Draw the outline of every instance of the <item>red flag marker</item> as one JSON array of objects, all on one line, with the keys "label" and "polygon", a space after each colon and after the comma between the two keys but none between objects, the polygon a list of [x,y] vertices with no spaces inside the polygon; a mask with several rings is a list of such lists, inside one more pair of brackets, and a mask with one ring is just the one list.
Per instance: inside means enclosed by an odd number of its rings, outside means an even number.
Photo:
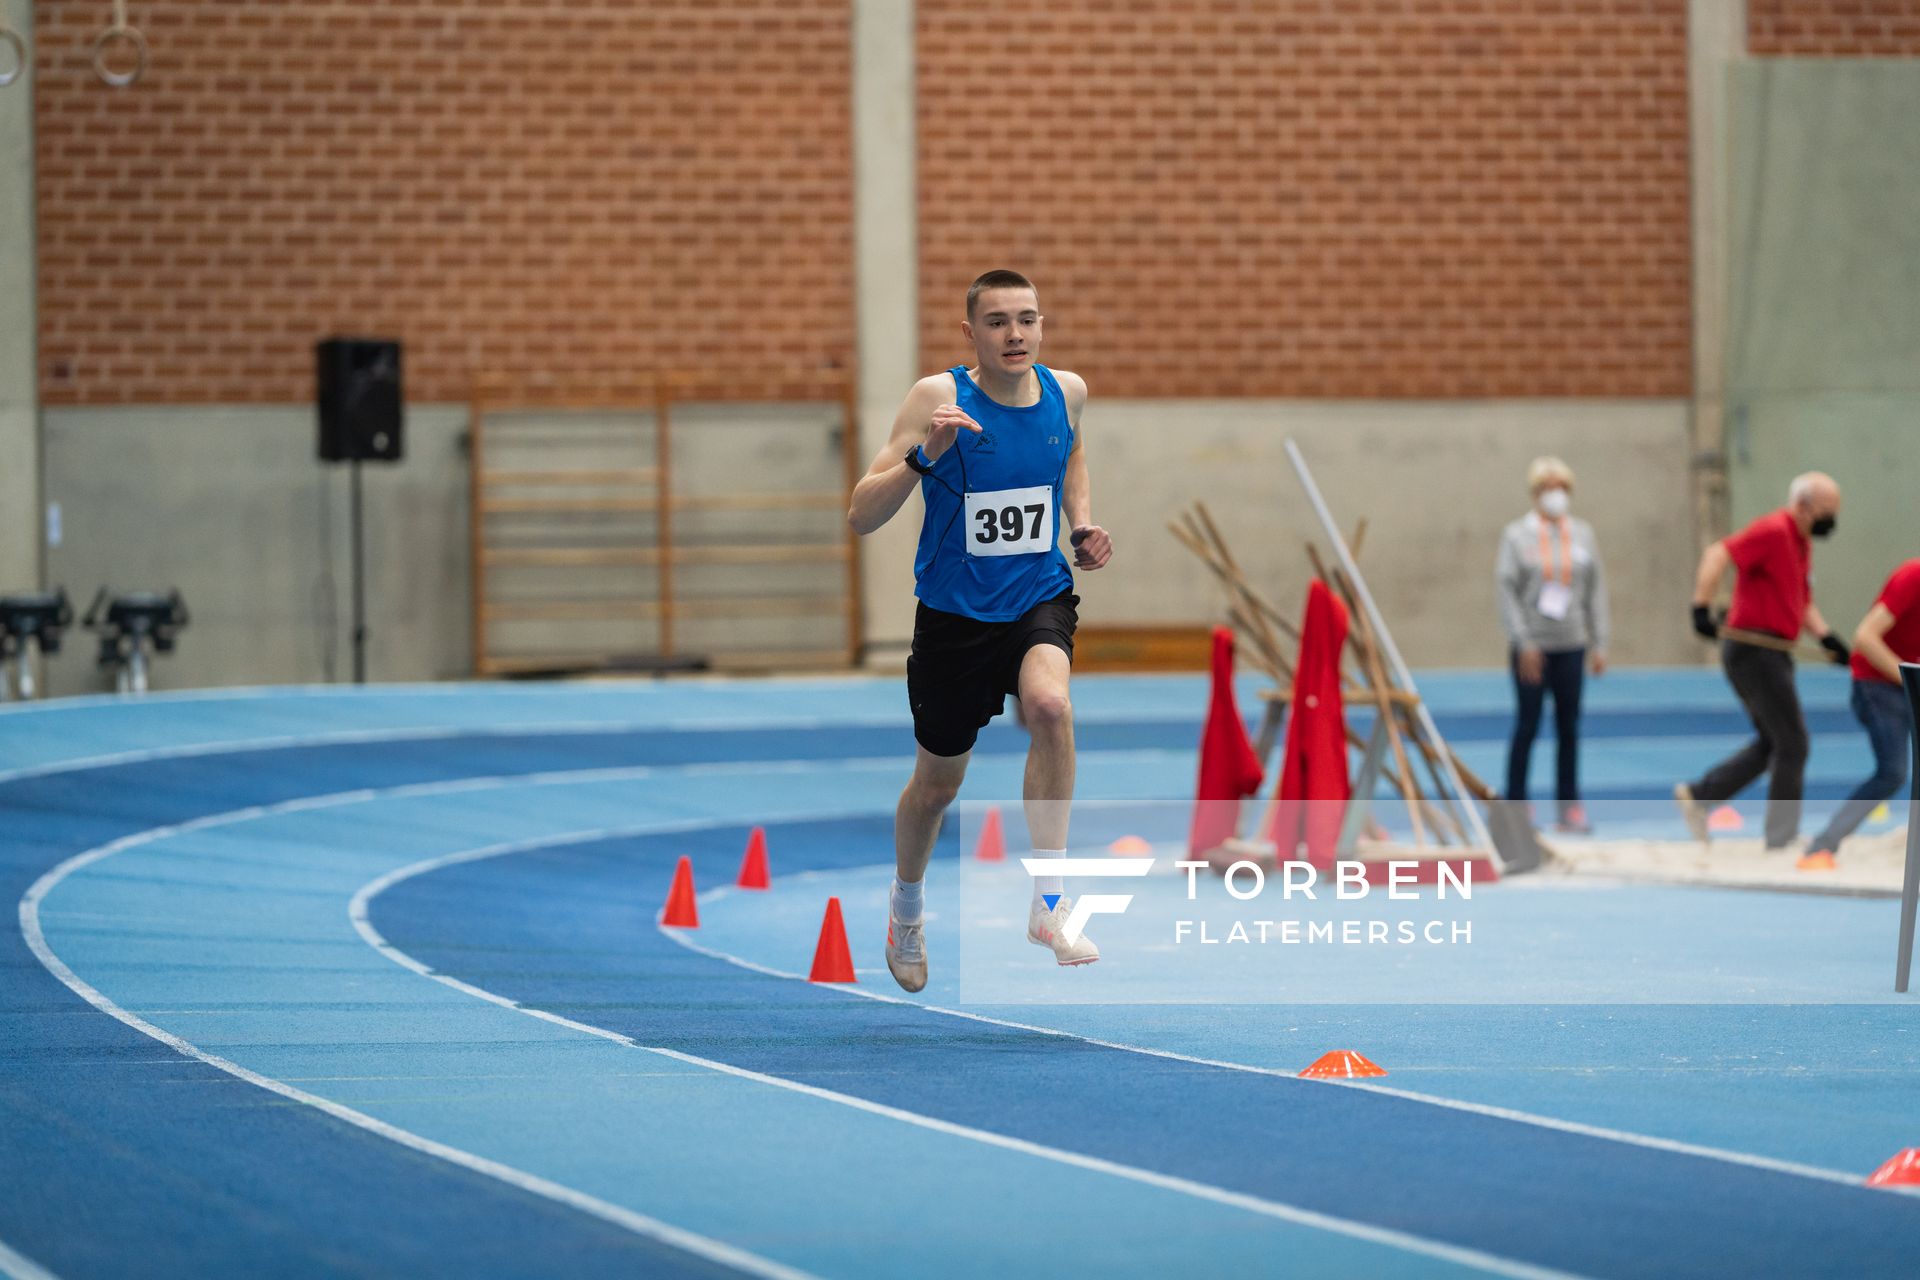
[{"label": "red flag marker", "polygon": [[1201,857],[1238,833],[1241,801],[1257,792],[1264,778],[1264,767],[1248,735],[1237,707],[1233,685],[1234,635],[1229,628],[1215,626],[1212,639],[1211,685],[1208,712],[1202,734],[1195,806],[1189,834],[1189,852]]}]

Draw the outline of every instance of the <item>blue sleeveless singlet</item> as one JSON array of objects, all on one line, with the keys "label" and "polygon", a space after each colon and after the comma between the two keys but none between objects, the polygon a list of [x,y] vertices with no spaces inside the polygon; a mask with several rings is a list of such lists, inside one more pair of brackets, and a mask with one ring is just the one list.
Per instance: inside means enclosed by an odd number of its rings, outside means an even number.
[{"label": "blue sleeveless singlet", "polygon": [[925,511],[915,562],[916,596],[930,607],[987,621],[1010,621],[1072,586],[1072,573],[1059,547],[1064,470],[1075,439],[1061,389],[1050,368],[1034,365],[1042,396],[1033,406],[1009,407],[987,397],[961,365],[952,369],[959,407],[983,428],[979,434],[964,430],[921,480]]}]

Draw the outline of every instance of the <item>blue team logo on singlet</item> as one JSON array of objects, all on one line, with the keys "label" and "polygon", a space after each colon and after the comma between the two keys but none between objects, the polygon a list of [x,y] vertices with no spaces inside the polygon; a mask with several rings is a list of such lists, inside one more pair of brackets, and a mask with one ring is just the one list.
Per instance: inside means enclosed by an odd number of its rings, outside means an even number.
[{"label": "blue team logo on singlet", "polygon": [[974,437],[973,446],[973,451],[977,453],[994,453],[996,446],[996,440],[992,432],[983,430]]}]

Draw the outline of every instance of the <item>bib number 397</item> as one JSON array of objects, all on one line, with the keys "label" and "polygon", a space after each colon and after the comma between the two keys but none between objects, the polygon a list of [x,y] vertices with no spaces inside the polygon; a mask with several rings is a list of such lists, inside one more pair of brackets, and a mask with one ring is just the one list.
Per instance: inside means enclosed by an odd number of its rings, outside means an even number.
[{"label": "bib number 397", "polygon": [[977,556],[1005,556],[1046,552],[1055,546],[1052,486],[1033,487],[982,492],[968,492],[965,496],[965,517],[968,553]]}]

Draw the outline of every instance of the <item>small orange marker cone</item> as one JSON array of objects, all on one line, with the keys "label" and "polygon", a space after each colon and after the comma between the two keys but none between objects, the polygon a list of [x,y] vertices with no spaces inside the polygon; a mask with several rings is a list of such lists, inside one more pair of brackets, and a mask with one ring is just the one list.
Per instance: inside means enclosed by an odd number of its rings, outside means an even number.
[{"label": "small orange marker cone", "polygon": [[1324,1055],[1298,1074],[1302,1078],[1341,1078],[1378,1077],[1388,1075],[1386,1071],[1362,1055],[1352,1051],[1332,1051]]},{"label": "small orange marker cone", "polygon": [[850,954],[839,897],[829,897],[809,978],[810,983],[857,983]]},{"label": "small orange marker cone", "polygon": [[1005,859],[1005,841],[1000,813],[997,807],[989,807],[983,821],[975,852],[976,860],[986,862],[999,862]]},{"label": "small orange marker cone", "polygon": [[1707,822],[1708,830],[1715,832],[1737,832],[1744,828],[1744,820],[1741,814],[1730,805],[1721,805],[1710,812]]},{"label": "small orange marker cone", "polygon": [[1920,1148],[1908,1148],[1889,1160],[1865,1181],[1868,1186],[1920,1186]]},{"label": "small orange marker cone", "polygon": [[751,831],[739,873],[736,887],[744,889],[767,890],[770,886],[765,829],[757,826]]},{"label": "small orange marker cone", "polygon": [[662,914],[661,923],[666,926],[684,928],[698,928],[698,916],[690,857],[682,856],[678,862],[666,904]]},{"label": "small orange marker cone", "polygon": [[1136,835],[1127,835],[1117,839],[1109,845],[1109,853],[1116,856],[1150,856],[1152,852],[1151,844],[1143,838]]}]

